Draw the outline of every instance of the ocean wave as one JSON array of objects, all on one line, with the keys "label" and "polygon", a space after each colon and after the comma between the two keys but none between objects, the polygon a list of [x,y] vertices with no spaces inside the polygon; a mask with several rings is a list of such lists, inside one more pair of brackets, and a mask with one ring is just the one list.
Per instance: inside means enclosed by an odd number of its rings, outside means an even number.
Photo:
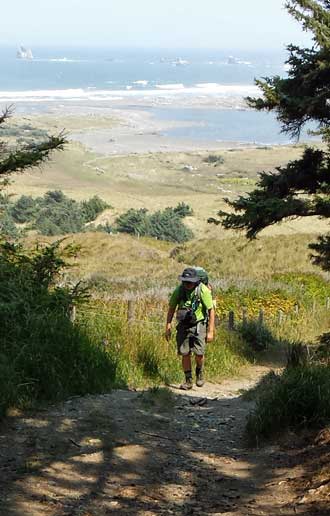
[{"label": "ocean wave", "polygon": [[204,92],[202,93],[216,94],[233,95],[244,96],[248,94],[256,94],[259,92],[259,88],[254,85],[241,84],[231,85],[227,85],[216,83],[201,83],[194,85],[200,90]]},{"label": "ocean wave", "polygon": [[156,87],[157,89],[164,90],[174,90],[172,91],[179,90],[184,90],[185,88],[185,86],[181,83],[177,84],[157,84]]},{"label": "ocean wave", "polygon": [[74,59],[63,57],[61,58],[34,58],[33,61],[36,62],[51,62],[70,63],[75,63],[86,62],[86,60],[78,59]]},{"label": "ocean wave", "polygon": [[157,85],[155,89],[135,89],[130,86],[130,89],[114,90],[109,89],[103,90],[99,90],[95,88],[86,88],[47,90],[13,91],[0,91],[0,102],[36,102],[61,100],[74,101],[95,100],[99,101],[106,100],[116,100],[128,97],[141,97],[145,98],[160,97],[189,96],[204,97],[209,96],[232,97],[243,97],[249,95],[253,96],[259,94],[259,90],[256,86],[247,84],[237,85],[226,85],[215,83],[200,83],[186,88],[183,84],[171,84]]}]

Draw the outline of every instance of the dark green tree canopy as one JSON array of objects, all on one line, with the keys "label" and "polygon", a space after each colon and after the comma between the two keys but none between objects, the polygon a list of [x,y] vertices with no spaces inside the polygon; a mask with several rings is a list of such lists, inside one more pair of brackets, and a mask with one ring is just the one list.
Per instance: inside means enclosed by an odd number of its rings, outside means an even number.
[{"label": "dark green tree canopy", "polygon": [[[281,125],[282,131],[298,138],[303,127],[308,123],[312,123],[316,134],[320,135],[324,144],[321,148],[307,147],[300,159],[290,162],[284,167],[278,167],[275,172],[262,172],[256,189],[246,196],[241,196],[233,201],[224,199],[231,209],[230,213],[219,211],[222,224],[226,229],[244,229],[248,238],[255,238],[260,231],[266,227],[288,218],[316,215],[322,218],[330,218],[330,0],[298,0],[285,2],[286,7],[290,14],[301,23],[304,29],[312,32],[314,46],[310,49],[302,48],[292,45],[288,46],[289,57],[286,61],[289,66],[288,77],[282,78],[277,76],[255,81],[263,93],[261,98],[247,98],[248,104],[255,109],[275,112]],[[310,246],[317,253],[313,257],[314,263],[330,271],[330,235],[319,238],[317,243]],[[221,223],[215,220],[209,218],[209,222]]]},{"label": "dark green tree canopy", "polygon": [[185,242],[194,237],[193,234],[189,228],[185,226],[182,219],[193,213],[191,207],[184,203],[180,203],[174,208],[168,207],[161,211],[160,210],[150,215],[147,209],[131,209],[116,218],[114,229],[121,232],[142,236],[150,236],[157,239],[175,242]]}]

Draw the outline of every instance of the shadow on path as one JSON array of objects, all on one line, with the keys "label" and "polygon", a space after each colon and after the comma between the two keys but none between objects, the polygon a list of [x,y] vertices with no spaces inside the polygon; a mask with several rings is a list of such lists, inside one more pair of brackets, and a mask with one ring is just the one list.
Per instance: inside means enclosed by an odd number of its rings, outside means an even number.
[{"label": "shadow on path", "polygon": [[209,385],[206,398],[203,389],[185,393],[175,390],[167,394],[166,401],[154,391],[146,394],[128,391],[115,391],[107,395],[75,398],[47,410],[8,418],[0,431],[0,481],[1,515],[20,516],[97,516],[109,514],[142,516],[179,514],[184,515],[280,515],[289,516],[295,514],[310,515],[303,506],[291,503],[294,497],[290,482],[301,472],[299,467],[286,464],[280,450],[274,446],[256,450],[246,449],[243,439],[244,424],[251,405],[232,391],[238,386],[228,381],[226,385]]}]

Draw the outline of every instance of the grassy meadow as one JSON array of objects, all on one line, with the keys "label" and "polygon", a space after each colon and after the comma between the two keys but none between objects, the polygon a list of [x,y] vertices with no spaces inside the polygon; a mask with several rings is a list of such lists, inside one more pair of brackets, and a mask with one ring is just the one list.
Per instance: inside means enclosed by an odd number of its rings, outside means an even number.
[{"label": "grassy meadow", "polygon": [[[194,216],[186,220],[187,225],[193,230],[197,238],[226,238],[231,234],[206,223],[207,219],[216,216],[217,212],[224,207],[223,197],[233,198],[252,189],[259,173],[264,170],[272,170],[290,160],[298,158],[303,151],[304,145],[296,145],[272,147],[256,147],[220,149],[216,152],[197,151],[186,153],[172,152],[137,154],[118,156],[109,156],[97,154],[77,142],[71,141],[63,152],[55,154],[50,162],[40,170],[29,171],[15,176],[9,191],[14,195],[30,194],[34,196],[42,195],[49,190],[61,189],[68,196],[78,200],[85,199],[97,194],[114,208],[101,215],[100,222],[112,222],[116,216],[130,208],[146,208],[152,212],[182,202],[190,204],[194,211]],[[113,126],[117,122],[112,118],[93,116],[67,116],[60,119],[49,116],[29,117],[29,123],[39,129],[55,133],[64,128],[70,139],[70,132],[74,133],[102,129]],[[286,222],[279,227],[266,230],[264,234],[285,234],[324,231],[324,223],[312,219],[307,221]],[[207,160],[211,154],[223,158],[214,163]]]}]

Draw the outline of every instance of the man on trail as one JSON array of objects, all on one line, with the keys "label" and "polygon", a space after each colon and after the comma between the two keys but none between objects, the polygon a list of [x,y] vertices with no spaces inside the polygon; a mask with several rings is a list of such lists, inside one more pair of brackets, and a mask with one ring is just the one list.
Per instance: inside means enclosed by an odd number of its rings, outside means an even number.
[{"label": "man on trail", "polygon": [[215,313],[211,290],[203,283],[202,283],[195,268],[186,268],[179,278],[181,284],[177,286],[170,297],[167,318],[165,336],[168,341],[171,336],[171,323],[176,310],[177,326],[177,332],[176,337],[178,354],[182,356],[182,365],[185,376],[185,382],[179,387],[184,390],[188,390],[193,387],[192,374],[191,354],[195,353],[196,369],[196,385],[201,388],[204,384],[203,373],[204,358],[206,343],[212,341],[214,337],[214,327]]}]

